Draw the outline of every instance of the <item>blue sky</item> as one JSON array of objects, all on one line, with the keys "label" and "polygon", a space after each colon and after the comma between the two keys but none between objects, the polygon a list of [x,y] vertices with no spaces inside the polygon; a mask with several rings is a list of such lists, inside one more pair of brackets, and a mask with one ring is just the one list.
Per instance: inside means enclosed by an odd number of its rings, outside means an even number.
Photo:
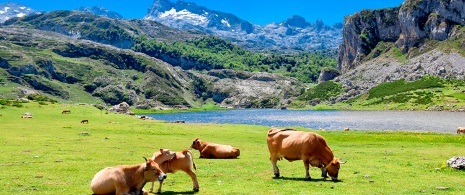
[{"label": "blue sky", "polygon": [[[344,16],[353,14],[364,9],[376,9],[400,6],[404,0],[185,0],[207,8],[233,14],[252,23],[262,25],[274,22],[281,22],[293,15],[298,15],[302,16],[309,22],[314,22],[319,18],[323,20],[326,24],[331,25],[337,22],[343,22]],[[126,18],[143,18],[146,14],[149,7],[153,4],[154,0],[0,0],[0,3],[9,2],[19,3],[37,10],[45,11],[62,10],[72,10],[82,6],[92,7],[93,6],[103,6],[109,10],[118,12]]]}]

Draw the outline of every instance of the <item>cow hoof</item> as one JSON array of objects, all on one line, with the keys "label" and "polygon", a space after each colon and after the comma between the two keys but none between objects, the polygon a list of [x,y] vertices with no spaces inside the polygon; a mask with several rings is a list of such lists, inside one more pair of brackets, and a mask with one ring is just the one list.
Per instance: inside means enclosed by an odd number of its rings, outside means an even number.
[{"label": "cow hoof", "polygon": [[194,187],[193,191],[195,192],[199,192],[199,189],[195,189]]},{"label": "cow hoof", "polygon": [[275,173],[275,177],[278,178],[280,177],[280,174],[279,173]]},{"label": "cow hoof", "polygon": [[311,177],[306,177],[305,180],[310,181],[311,179]]}]

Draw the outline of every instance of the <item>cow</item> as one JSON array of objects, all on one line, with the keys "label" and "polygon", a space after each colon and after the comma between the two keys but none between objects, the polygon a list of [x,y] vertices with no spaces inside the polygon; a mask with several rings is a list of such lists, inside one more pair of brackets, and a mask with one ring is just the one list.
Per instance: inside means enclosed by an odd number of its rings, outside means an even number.
[{"label": "cow", "polygon": [[457,130],[457,134],[463,133],[464,135],[465,133],[465,127],[458,127]]},{"label": "cow", "polygon": [[338,158],[335,158],[325,139],[321,135],[310,132],[303,132],[290,129],[282,129],[272,128],[268,130],[267,137],[267,143],[270,154],[270,158],[273,168],[275,177],[280,177],[280,173],[277,165],[277,161],[282,159],[283,157],[290,162],[297,160],[303,160],[305,168],[307,181],[311,179],[309,172],[309,165],[320,168],[322,172],[322,177],[327,178],[327,173],[331,177],[333,181],[337,181],[340,165],[344,162],[340,162]]},{"label": "cow", "polygon": [[144,156],[145,163],[138,164],[134,165],[122,165],[111,167],[107,167],[96,173],[90,184],[92,190],[95,195],[100,194],[131,195],[135,194],[138,195],[142,194],[145,195],[149,195],[143,188],[146,182],[156,180],[163,181],[166,177],[165,173],[161,169],[158,164],[151,159],[147,160]]},{"label": "cow", "polygon": [[237,148],[233,147],[229,145],[225,145],[210,143],[205,142],[196,138],[190,147],[191,148],[195,149],[200,151],[200,158],[214,158],[218,159],[237,158],[240,154],[240,150]]},{"label": "cow", "polygon": [[343,129],[345,130],[343,131],[347,131],[351,130],[347,127]]},{"label": "cow", "polygon": [[71,114],[71,111],[69,110],[64,110],[63,109],[62,114]]},{"label": "cow", "polygon": [[82,120],[81,121],[82,124],[87,123],[88,125],[89,121],[86,119]]},{"label": "cow", "polygon": [[[169,150],[160,148],[160,152],[155,152],[153,156],[152,155],[152,160],[156,162],[164,173],[175,173],[180,170],[188,174],[191,178],[193,182],[193,192],[199,192],[199,186],[196,175],[192,168],[196,170],[196,166],[194,162],[192,153],[186,149],[181,152],[172,152]],[[164,181],[159,181],[159,187],[156,193],[160,194],[163,182]],[[150,192],[153,192],[154,183],[153,180],[150,188]]]},{"label": "cow", "polygon": [[21,118],[32,118],[32,115],[22,115]]}]

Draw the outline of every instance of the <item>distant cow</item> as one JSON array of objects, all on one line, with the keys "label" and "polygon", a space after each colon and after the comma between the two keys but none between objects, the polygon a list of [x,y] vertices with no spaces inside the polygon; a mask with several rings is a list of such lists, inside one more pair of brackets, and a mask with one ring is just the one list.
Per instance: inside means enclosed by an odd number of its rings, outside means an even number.
[{"label": "distant cow", "polygon": [[21,118],[33,118],[32,115],[22,115]]},{"label": "distant cow", "polygon": [[69,110],[64,110],[63,109],[62,114],[71,114],[71,111]]},{"label": "distant cow", "polygon": [[464,133],[465,133],[465,127],[458,127],[457,130],[457,134]]},{"label": "distant cow", "polygon": [[[160,152],[155,152],[152,158],[160,167],[164,173],[175,173],[180,170],[186,172],[191,178],[193,182],[193,189],[195,192],[199,191],[199,186],[196,175],[192,168],[196,170],[196,166],[194,162],[192,153],[186,149],[181,152],[174,153],[167,149],[160,149]],[[161,193],[161,189],[162,187],[163,181],[159,181],[159,187],[156,193]],[[153,192],[154,183],[152,180],[152,184],[150,188],[150,192]]]},{"label": "distant cow", "polygon": [[351,130],[347,127],[343,129],[345,130],[343,131],[347,131]]},{"label": "distant cow", "polygon": [[90,185],[92,190],[94,194],[113,194],[117,195],[142,194],[147,195],[148,193],[143,188],[147,181],[152,181],[156,180],[163,181],[166,177],[165,173],[161,170],[158,164],[151,159],[147,160],[147,158],[145,163],[133,165],[121,165],[113,167],[107,167],[96,173]]},{"label": "distant cow", "polygon": [[84,123],[82,124],[87,123],[88,125],[89,121],[86,119],[82,120],[81,119],[81,123]]},{"label": "distant cow", "polygon": [[309,165],[320,168],[322,172],[322,177],[326,178],[328,173],[332,180],[337,180],[339,168],[341,163],[339,159],[335,158],[325,139],[320,135],[312,132],[302,132],[291,129],[282,129],[272,128],[268,131],[267,138],[267,143],[270,154],[270,158],[274,171],[275,176],[279,178],[280,174],[277,164],[277,161],[282,159],[283,157],[290,162],[297,160],[303,160],[304,162],[306,174],[306,179],[310,180],[311,178],[309,172]]},{"label": "distant cow", "polygon": [[196,138],[193,142],[191,146],[191,148],[195,149],[200,151],[200,158],[216,158],[220,159],[233,158],[237,158],[240,154],[240,150],[237,148],[227,145],[225,145],[210,143],[205,142]]}]

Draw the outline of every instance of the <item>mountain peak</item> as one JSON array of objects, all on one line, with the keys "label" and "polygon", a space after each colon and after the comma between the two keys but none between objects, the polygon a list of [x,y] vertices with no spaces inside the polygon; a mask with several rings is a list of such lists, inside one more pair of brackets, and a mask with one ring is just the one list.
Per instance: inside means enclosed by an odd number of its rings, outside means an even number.
[{"label": "mountain peak", "polygon": [[308,27],[310,24],[301,16],[297,15],[293,15],[288,19],[282,22],[282,25],[287,26],[291,26],[295,27],[304,28]]},{"label": "mountain peak", "polygon": [[98,16],[102,16],[111,18],[122,19],[123,17],[123,16],[116,12],[107,10],[106,8],[99,6],[95,6],[91,7],[81,7],[75,10],[78,11],[79,11],[96,15]]},{"label": "mountain peak", "polygon": [[2,23],[7,20],[14,17],[23,17],[27,15],[42,13],[33,9],[17,3],[9,2],[7,2],[5,3],[0,4],[0,23]]}]

